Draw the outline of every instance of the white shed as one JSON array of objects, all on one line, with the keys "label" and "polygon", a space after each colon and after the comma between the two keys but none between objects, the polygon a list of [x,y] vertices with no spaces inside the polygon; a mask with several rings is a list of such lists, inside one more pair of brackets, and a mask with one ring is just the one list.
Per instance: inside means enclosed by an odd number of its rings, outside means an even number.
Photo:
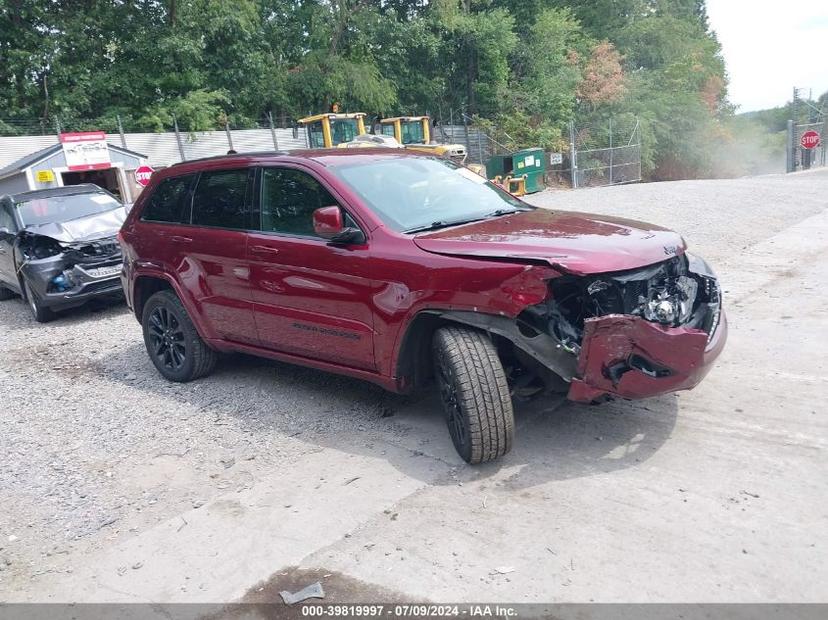
[{"label": "white shed", "polygon": [[84,183],[93,183],[109,191],[120,198],[125,203],[133,203],[142,189],[135,181],[134,170],[146,162],[146,156],[122,147],[107,143],[109,157],[106,167],[98,166],[90,170],[71,170],[67,164],[63,144],[57,143],[23,157],[0,170],[0,195],[17,193],[32,190],[66,186]]}]

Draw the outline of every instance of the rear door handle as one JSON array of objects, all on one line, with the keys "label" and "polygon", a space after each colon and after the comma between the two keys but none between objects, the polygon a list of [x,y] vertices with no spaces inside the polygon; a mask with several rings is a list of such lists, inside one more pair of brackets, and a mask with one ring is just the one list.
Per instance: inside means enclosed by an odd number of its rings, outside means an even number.
[{"label": "rear door handle", "polygon": [[179,243],[193,243],[193,238],[177,235],[172,235],[170,238],[171,241]]},{"label": "rear door handle", "polygon": [[256,245],[251,247],[251,252],[257,254],[269,254],[274,255],[279,253],[279,249],[267,246]]}]

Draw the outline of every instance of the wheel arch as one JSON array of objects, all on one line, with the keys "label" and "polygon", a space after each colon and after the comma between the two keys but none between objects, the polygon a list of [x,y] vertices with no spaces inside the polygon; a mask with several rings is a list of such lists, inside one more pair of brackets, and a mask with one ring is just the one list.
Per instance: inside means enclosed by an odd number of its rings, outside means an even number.
[{"label": "wheel arch", "polygon": [[409,322],[402,337],[396,360],[395,371],[396,382],[401,392],[407,392],[427,384],[432,375],[431,346],[435,331],[443,327],[453,325],[484,332],[491,336],[499,337],[490,330],[486,329],[486,320],[481,320],[482,316],[493,320],[510,318],[471,312],[463,312],[441,309],[426,309],[418,312]]},{"label": "wheel arch", "polygon": [[431,344],[434,332],[442,326],[455,325],[487,333],[496,343],[505,342],[524,352],[555,374],[567,381],[575,374],[576,358],[560,346],[556,339],[543,333],[530,336],[522,334],[515,319],[508,316],[469,311],[429,309],[421,311],[410,321],[402,338],[396,362],[396,382],[401,392],[406,392],[426,384],[432,375]]},{"label": "wheel arch", "polygon": [[136,277],[133,286],[132,299],[133,311],[137,320],[141,322],[143,314],[143,310],[148,299],[154,294],[162,290],[171,290],[177,294],[178,293],[170,280],[159,274],[143,274]]}]

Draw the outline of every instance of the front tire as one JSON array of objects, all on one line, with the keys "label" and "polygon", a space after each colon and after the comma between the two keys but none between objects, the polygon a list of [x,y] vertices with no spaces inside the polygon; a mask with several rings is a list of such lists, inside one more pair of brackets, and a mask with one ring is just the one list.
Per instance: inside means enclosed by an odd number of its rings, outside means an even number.
[{"label": "front tire", "polygon": [[433,344],[434,368],[451,438],[459,455],[469,464],[479,464],[501,457],[511,450],[514,432],[514,415],[506,376],[494,345],[485,334],[465,328],[452,326],[439,329],[435,334]]},{"label": "front tire", "polygon": [[188,382],[208,374],[213,370],[217,359],[217,354],[205,344],[197,332],[183,305],[174,292],[165,289],[152,295],[143,308],[142,323],[145,344],[149,357],[161,375],[168,380],[176,382]]},{"label": "front tire", "polygon": [[55,318],[55,313],[49,308],[43,305],[41,301],[31,287],[28,282],[24,280],[23,286],[25,294],[25,299],[32,315],[35,320],[40,323],[45,323]]}]

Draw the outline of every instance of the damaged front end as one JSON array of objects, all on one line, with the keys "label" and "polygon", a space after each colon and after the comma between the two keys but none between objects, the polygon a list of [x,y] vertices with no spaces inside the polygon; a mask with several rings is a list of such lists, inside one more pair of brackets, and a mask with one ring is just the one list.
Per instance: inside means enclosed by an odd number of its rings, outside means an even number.
[{"label": "damaged front end", "polygon": [[580,276],[564,275],[549,281],[550,295],[545,301],[525,309],[518,317],[518,325],[527,343],[535,335],[551,338],[557,348],[570,356],[572,363],[561,376],[569,383],[568,397],[572,400],[589,403],[611,394],[627,398],[640,398],[693,387],[705,376],[724,345],[726,330],[718,281],[707,264],[697,257],[681,254],[657,264],[627,271]]},{"label": "damaged front end", "polygon": [[17,253],[21,260],[19,272],[44,305],[57,309],[66,308],[81,304],[91,297],[122,292],[120,276],[122,262],[120,246],[115,235],[78,241],[61,241],[51,237],[24,230],[19,235],[17,241]]}]

